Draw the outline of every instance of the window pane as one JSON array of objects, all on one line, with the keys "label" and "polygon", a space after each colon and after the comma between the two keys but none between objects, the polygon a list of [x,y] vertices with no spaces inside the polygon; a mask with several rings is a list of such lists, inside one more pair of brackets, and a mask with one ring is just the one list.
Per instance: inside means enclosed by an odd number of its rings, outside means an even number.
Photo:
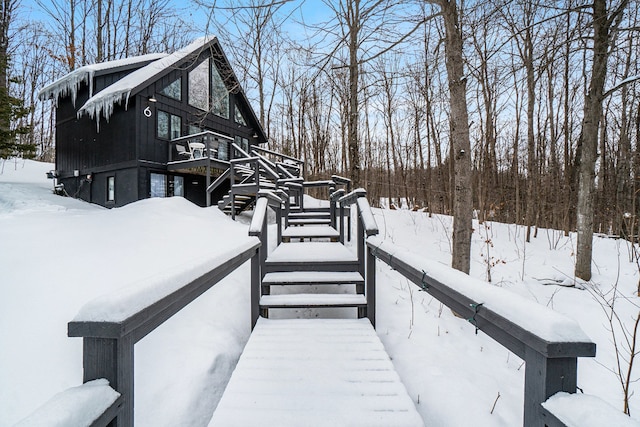
[{"label": "window pane", "polygon": [[215,66],[213,66],[211,73],[212,110],[212,112],[215,114],[228,119],[229,117],[229,95],[223,80]]},{"label": "window pane", "polygon": [[166,197],[166,176],[161,174],[151,173],[150,176],[150,197]]},{"label": "window pane", "polygon": [[246,122],[242,114],[238,105],[236,103],[235,107],[234,112],[235,110],[235,119],[236,123],[240,124],[244,126],[247,126]]},{"label": "window pane", "polygon": [[169,114],[163,111],[158,111],[157,116],[157,137],[162,138],[169,139]]},{"label": "window pane", "polygon": [[206,112],[209,108],[208,100],[209,98],[209,84],[208,80],[209,68],[209,59],[207,59],[189,73],[189,104]]},{"label": "window pane", "polygon": [[184,178],[180,176],[174,176],[172,181],[173,183],[173,191],[172,195],[177,196],[184,197]]},{"label": "window pane", "polygon": [[229,161],[229,143],[225,141],[219,141],[218,144],[218,159],[227,161],[228,159]]},{"label": "window pane", "polygon": [[162,94],[166,96],[177,100],[181,100],[181,80],[179,77],[178,79],[171,83],[161,91],[161,95]]},{"label": "window pane", "polygon": [[172,139],[179,138],[181,135],[181,117],[179,116],[171,115],[171,137]]},{"label": "window pane", "polygon": [[107,178],[107,201],[111,202],[115,201],[115,176],[111,176]]}]

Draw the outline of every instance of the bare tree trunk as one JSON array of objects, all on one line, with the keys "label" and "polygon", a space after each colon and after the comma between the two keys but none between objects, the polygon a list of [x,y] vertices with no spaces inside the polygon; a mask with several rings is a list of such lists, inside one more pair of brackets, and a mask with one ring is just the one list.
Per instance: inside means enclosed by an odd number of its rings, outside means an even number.
[{"label": "bare tree trunk", "polygon": [[607,64],[612,25],[622,13],[629,0],[623,0],[611,17],[608,16],[606,0],[594,0],[593,7],[593,23],[594,32],[593,57],[590,86],[585,101],[582,129],[579,143],[581,147],[578,168],[577,241],[575,276],[587,281],[591,279],[592,275],[591,269],[594,214],[595,180],[595,166],[597,158],[598,138],[598,130],[602,113],[603,93],[607,70]]},{"label": "bare tree trunk", "polygon": [[463,40],[456,0],[443,0],[438,3],[441,7],[446,37],[445,41],[446,65],[450,95],[451,119],[450,127],[451,131],[452,160],[454,169],[454,189],[453,212],[454,213],[452,267],[466,273],[470,271],[470,255],[472,228],[471,158],[468,112],[466,94],[466,78],[464,73],[463,50]]},{"label": "bare tree trunk", "polygon": [[360,160],[358,134],[358,99],[359,67],[358,58],[360,14],[360,0],[347,1],[347,23],[349,27],[349,95],[348,140],[348,146],[350,170],[350,175],[354,188],[360,187]]}]

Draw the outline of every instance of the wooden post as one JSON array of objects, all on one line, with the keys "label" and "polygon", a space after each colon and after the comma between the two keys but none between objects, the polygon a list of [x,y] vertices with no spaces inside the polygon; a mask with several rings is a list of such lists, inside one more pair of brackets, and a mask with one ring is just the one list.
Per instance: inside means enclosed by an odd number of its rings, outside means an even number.
[{"label": "wooden post", "polygon": [[366,314],[375,330],[376,322],[376,259],[370,247],[366,247],[366,274],[365,278],[366,290],[366,299],[367,303]]},{"label": "wooden post", "polygon": [[[360,212],[358,211],[358,220],[356,221],[357,231],[357,248],[358,270],[362,277],[365,278],[365,231],[364,226]],[[364,285],[356,285],[356,294],[365,294],[365,290]]]},{"label": "wooden post", "polygon": [[335,228],[337,229],[336,212],[336,202],[334,198],[330,196],[330,225]]},{"label": "wooden post", "polygon": [[114,427],[132,427],[134,422],[134,344],[130,334],[117,338],[97,338],[87,337],[83,338],[83,383],[97,379],[104,378],[108,380],[112,388],[122,395],[122,406],[115,420],[110,424]]},{"label": "wooden post", "polygon": [[235,179],[235,164],[232,162],[230,162],[230,192],[231,212],[232,219],[236,220],[235,219],[235,197],[234,193]]},{"label": "wooden post", "polygon": [[291,207],[291,193],[294,191],[289,187],[285,187],[286,189],[285,209],[284,216],[284,220],[285,224],[284,225],[285,229],[289,227],[289,215]]},{"label": "wooden post", "polygon": [[339,214],[340,222],[340,243],[344,244],[345,240],[345,234],[344,230],[345,228],[344,217],[345,211],[345,207],[343,202],[340,202]]},{"label": "wooden post", "polygon": [[260,253],[260,248],[258,248],[251,259],[251,330],[253,330],[257,322],[260,313],[259,304],[261,289]]},{"label": "wooden post", "polygon": [[210,141],[208,136],[209,135],[205,136],[206,148],[207,157],[206,176],[206,185],[205,189],[206,195],[206,206],[209,207],[211,206],[211,194],[208,190],[211,183],[211,169],[210,146]]},{"label": "wooden post", "polygon": [[276,221],[277,233],[277,245],[280,245],[282,242],[282,206],[281,204],[275,208]]},{"label": "wooden post", "polygon": [[524,419],[523,426],[528,427],[545,427],[545,420],[541,404],[554,394],[561,391],[575,394],[577,387],[577,357],[550,358],[528,347],[525,351],[525,379],[524,402]]}]

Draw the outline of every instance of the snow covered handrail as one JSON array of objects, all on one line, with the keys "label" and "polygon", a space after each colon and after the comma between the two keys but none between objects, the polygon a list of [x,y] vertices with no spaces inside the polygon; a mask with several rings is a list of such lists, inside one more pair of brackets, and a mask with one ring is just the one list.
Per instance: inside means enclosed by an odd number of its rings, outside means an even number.
[{"label": "snow covered handrail", "polygon": [[338,185],[342,185],[345,186],[345,190],[347,193],[351,192],[352,183],[351,179],[337,175],[332,175],[331,179]]},{"label": "snow covered handrail", "polygon": [[114,419],[122,403],[122,396],[111,388],[107,380],[103,379],[98,379],[76,387],[72,387],[57,394],[14,427],[28,427],[39,426],[60,427],[70,426],[79,427],[100,427],[105,426]]},{"label": "snow covered handrail", "polygon": [[[259,238],[261,242],[258,252],[257,263],[252,263],[251,298],[251,325],[252,329],[256,325],[259,315],[259,301],[260,297],[261,273],[264,269],[268,251],[267,211],[268,207],[272,207],[276,214],[277,244],[282,243],[282,207],[283,201],[289,197],[286,192],[279,190],[277,194],[268,190],[260,190],[257,195],[257,199],[251,223],[249,229],[249,235],[254,236]],[[282,199],[278,194],[283,195]]]},{"label": "snow covered handrail", "polygon": [[367,238],[367,271],[377,258],[384,262],[447,306],[461,317],[467,319],[478,330],[482,331],[525,361],[524,426],[562,425],[540,405],[557,392],[575,393],[577,388],[577,357],[595,357],[596,346],[584,333],[577,322],[548,308],[535,303],[499,287],[493,286],[437,262],[423,259],[380,238],[373,236]]},{"label": "snow covered handrail", "polygon": [[335,182],[331,180],[318,180],[316,181],[305,181],[303,182],[303,186],[307,188],[328,187],[335,187]]},{"label": "snow covered handrail", "polygon": [[258,249],[262,243],[257,239],[252,238],[234,249],[216,258],[194,265],[188,276],[183,274],[172,277],[161,276],[153,282],[101,297],[85,305],[74,319],[68,325],[68,337],[83,337],[83,383],[104,378],[121,395],[122,403],[116,414],[117,420],[115,425],[125,427],[133,426],[134,366],[134,344],[144,337],[251,258],[252,271],[258,263]]},{"label": "snow covered handrail", "polygon": [[281,197],[269,190],[260,190],[257,195],[258,197],[249,229],[249,235],[252,236],[260,237],[265,223],[266,223],[267,207],[271,206],[277,211],[280,209],[283,202]]},{"label": "snow covered handrail", "polygon": [[279,157],[283,159],[284,160],[288,160],[294,162],[298,164],[303,165],[304,163],[303,161],[297,158],[273,151],[260,147],[255,146],[254,145],[253,150],[264,153]]},{"label": "snow covered handrail", "polygon": [[[358,202],[359,198],[366,198],[366,190],[362,188],[359,188],[341,197],[336,201],[339,205],[339,212],[338,216],[340,225],[340,242],[344,243],[345,239],[345,228],[348,233],[347,239],[351,241],[351,220],[350,211],[348,211],[348,207],[353,204]],[[364,231],[367,236],[378,234],[378,228],[370,208],[368,200],[365,207],[364,205],[358,207],[360,221],[364,227]],[[362,218],[362,211],[363,207],[367,211]],[[344,226],[345,215],[347,219],[347,227]]]},{"label": "snow covered handrail", "polygon": [[359,197],[363,197],[366,196],[366,192],[367,191],[362,188],[358,188],[347,194],[338,200],[339,203],[345,205],[350,205],[356,202]]}]

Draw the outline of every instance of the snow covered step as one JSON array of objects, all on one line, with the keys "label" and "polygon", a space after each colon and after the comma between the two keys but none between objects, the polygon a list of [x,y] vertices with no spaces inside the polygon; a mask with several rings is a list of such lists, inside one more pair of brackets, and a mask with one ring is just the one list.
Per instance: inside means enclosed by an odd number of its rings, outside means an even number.
[{"label": "snow covered step", "polygon": [[397,427],[424,426],[423,422],[370,322],[365,319],[301,319],[275,320],[260,318],[244,350],[210,422],[209,427],[236,425],[295,427],[301,426],[334,427],[338,426]]},{"label": "snow covered step", "polygon": [[366,299],[364,295],[356,294],[285,294],[281,295],[263,295],[260,300],[260,308],[286,308],[321,307],[366,307]]},{"label": "snow covered step", "polygon": [[287,242],[291,239],[320,238],[327,238],[336,241],[339,239],[340,233],[335,228],[324,225],[309,225],[302,227],[287,227],[282,233],[283,241]]},{"label": "snow covered step", "polygon": [[263,285],[313,285],[346,284],[360,284],[364,283],[363,277],[357,272],[314,271],[302,271],[298,272],[273,272],[265,275],[262,282]]},{"label": "snow covered step", "polygon": [[331,223],[329,218],[300,218],[296,219],[289,219],[288,223],[291,225],[330,225],[330,222]]},{"label": "snow covered step", "polygon": [[266,259],[264,269],[264,273],[282,271],[358,271],[359,267],[357,255],[340,243],[334,242],[296,242],[278,245]]},{"label": "snow covered step", "polygon": [[327,211],[305,211],[303,212],[291,212],[289,215],[290,219],[295,219],[316,218],[329,218],[331,214]]}]

